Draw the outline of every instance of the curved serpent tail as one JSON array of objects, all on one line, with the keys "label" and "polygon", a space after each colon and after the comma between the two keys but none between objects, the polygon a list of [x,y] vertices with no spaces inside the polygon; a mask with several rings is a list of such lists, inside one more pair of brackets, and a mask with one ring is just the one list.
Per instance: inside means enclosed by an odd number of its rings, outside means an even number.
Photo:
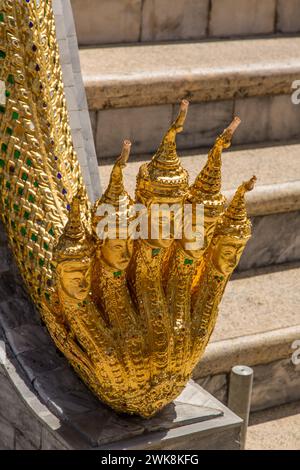
[{"label": "curved serpent tail", "polygon": [[[73,147],[67,114],[51,1],[41,1],[38,7],[36,2],[25,3],[18,0],[1,2],[0,31],[0,79],[5,87],[5,96],[0,107],[0,199],[1,215],[9,237],[10,244],[27,287],[35,303],[41,307],[43,302],[50,300],[51,292],[52,266],[51,262],[53,246],[57,241],[67,220],[69,205],[78,188],[83,184],[78,161]],[[89,203],[84,189],[86,206],[82,216],[89,222],[88,209]]]}]

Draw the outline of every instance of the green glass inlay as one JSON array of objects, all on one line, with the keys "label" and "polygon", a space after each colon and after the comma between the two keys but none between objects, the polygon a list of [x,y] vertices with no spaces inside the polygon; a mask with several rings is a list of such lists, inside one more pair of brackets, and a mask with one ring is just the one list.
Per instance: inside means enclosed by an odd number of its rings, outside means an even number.
[{"label": "green glass inlay", "polygon": [[29,157],[26,161],[26,164],[31,167],[32,165],[32,161]]},{"label": "green glass inlay", "polygon": [[48,250],[49,249],[49,245],[45,242],[44,245],[43,245],[45,250]]},{"label": "green glass inlay", "polygon": [[3,115],[5,112],[5,107],[2,105],[0,105],[0,111]]},{"label": "green glass inlay", "polygon": [[3,143],[2,142],[1,150],[4,152],[6,152],[8,147],[7,144]]},{"label": "green glass inlay", "polygon": [[11,225],[13,229],[14,227],[15,229],[16,225],[15,221],[11,221]]},{"label": "green glass inlay", "polygon": [[13,130],[9,127],[6,128],[6,133],[11,136],[12,136],[13,132]]},{"label": "green glass inlay", "polygon": [[47,301],[50,301],[50,294],[46,292],[45,294],[44,294]]},{"label": "green glass inlay", "polygon": [[39,185],[40,184],[36,181],[35,180],[33,184],[35,185],[33,186],[37,188]]},{"label": "green glass inlay", "polygon": [[15,82],[14,77],[12,74],[9,74],[7,80],[7,82],[13,85],[14,85]]},{"label": "green glass inlay", "polygon": [[15,110],[12,114],[12,118],[13,120],[17,120],[19,117],[19,115]]},{"label": "green glass inlay", "polygon": [[22,187],[19,187],[18,189],[18,193],[21,197],[23,195],[24,191]]},{"label": "green glass inlay", "polygon": [[10,96],[10,92],[11,91],[7,90],[5,92],[6,97],[9,98]]},{"label": "green glass inlay", "polygon": [[32,258],[34,257],[34,255],[32,251],[29,251],[29,257]]},{"label": "green glass inlay", "polygon": [[24,217],[27,221],[29,219],[30,215],[31,214],[27,211],[25,211],[24,213]]},{"label": "green glass inlay", "polygon": [[9,189],[11,188],[11,184],[8,180],[6,183],[6,188]]},{"label": "green glass inlay", "polygon": [[30,202],[34,203],[35,201],[35,197],[31,194],[30,193],[28,198],[29,202]]},{"label": "green glass inlay", "polygon": [[6,56],[6,55],[5,51],[0,50],[0,58],[5,58]]},{"label": "green glass inlay", "polygon": [[28,177],[28,174],[24,172],[22,175],[22,179],[23,181],[27,181]]},{"label": "green glass inlay", "polygon": [[45,260],[41,258],[39,260],[39,264],[40,266],[44,266]]},{"label": "green glass inlay", "polygon": [[1,159],[0,160],[0,167],[4,168],[5,164],[5,161]]},{"label": "green glass inlay", "polygon": [[25,227],[21,227],[20,233],[21,231],[22,236],[25,236],[27,232]]},{"label": "green glass inlay", "polygon": [[19,206],[16,204],[14,204],[13,207],[16,212],[20,211],[19,210]]},{"label": "green glass inlay", "polygon": [[155,256],[159,254],[160,252],[160,248],[155,248],[153,249],[152,250],[152,256]]},{"label": "green glass inlay", "polygon": [[191,259],[186,258],[184,261],[184,265],[192,265],[193,264],[193,260]]},{"label": "green glass inlay", "polygon": [[15,150],[14,155],[15,158],[18,159],[20,157],[21,153],[19,150]]},{"label": "green glass inlay", "polygon": [[0,22],[4,22],[4,13],[2,12],[0,12]]},{"label": "green glass inlay", "polygon": [[52,236],[54,236],[54,232],[53,228],[51,228],[48,233]]},{"label": "green glass inlay", "polygon": [[9,204],[8,198],[6,198],[4,199],[5,205],[7,205]]},{"label": "green glass inlay", "polygon": [[31,236],[31,240],[35,242],[36,242],[38,238],[36,234],[32,234]]},{"label": "green glass inlay", "polygon": [[116,271],[118,272],[114,272],[113,274],[115,278],[120,277],[122,275],[122,271]]}]

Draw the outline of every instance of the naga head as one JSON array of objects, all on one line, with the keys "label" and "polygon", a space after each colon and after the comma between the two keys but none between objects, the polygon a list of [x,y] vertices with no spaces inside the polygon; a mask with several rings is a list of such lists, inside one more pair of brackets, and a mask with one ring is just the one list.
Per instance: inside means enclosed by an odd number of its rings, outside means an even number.
[{"label": "naga head", "polygon": [[132,208],[133,202],[129,195],[124,188],[123,171],[129,158],[131,143],[126,140],[123,145],[123,149],[112,170],[108,187],[101,198],[94,205],[92,217],[93,230],[97,238],[98,249],[100,258],[104,264],[108,269],[118,270],[122,271],[126,269],[130,261],[133,251],[133,242],[128,229],[129,223],[132,218]]},{"label": "naga head", "polygon": [[245,193],[252,190],[256,181],[256,177],[254,175],[250,180],[241,184],[237,190],[230,204],[223,215],[218,222],[216,227],[211,245],[211,257],[212,263],[215,268],[221,275],[228,276],[233,272],[239,261],[247,242],[251,236],[251,223],[247,215],[245,200]]},{"label": "naga head", "polygon": [[[183,99],[178,116],[165,135],[157,151],[150,162],[142,165],[137,176],[136,193],[136,201],[146,206],[148,213],[148,225],[149,237],[147,241],[151,246],[162,248],[167,248],[173,242],[172,229],[168,236],[162,235],[163,231],[163,227],[167,224],[172,227],[173,223],[170,219],[170,212],[169,208],[175,204],[183,205],[183,200],[188,188],[188,175],[186,171],[182,166],[176,150],[176,137],[177,133],[182,132],[187,113],[189,102]],[[152,228],[151,223],[154,219],[158,222],[157,226],[155,231],[152,222]],[[159,205],[161,207],[158,212]]]},{"label": "naga head", "polygon": [[[209,152],[207,162],[197,177],[194,183],[189,189],[188,195],[185,202],[193,205],[193,211],[191,233],[195,234],[195,238],[192,240],[184,238],[180,240],[182,247],[188,255],[196,259],[201,257],[208,246],[212,238],[216,224],[219,218],[223,214],[225,207],[226,199],[221,192],[222,149],[229,147],[234,133],[241,121],[237,116],[232,122],[217,139],[213,147]],[[202,236],[197,247],[196,235],[202,229],[197,225],[203,223],[203,219],[198,221],[196,215],[197,213],[195,209],[197,205],[203,205],[204,211],[204,243]],[[187,247],[194,245],[195,249],[188,249]]]},{"label": "naga head", "polygon": [[94,255],[94,250],[91,235],[87,232],[81,219],[81,206],[83,202],[81,189],[79,190],[72,202],[67,223],[63,233],[58,242],[53,253],[53,261],[56,268],[56,273],[59,295],[74,301],[85,301],[89,295],[91,286],[91,266]]}]

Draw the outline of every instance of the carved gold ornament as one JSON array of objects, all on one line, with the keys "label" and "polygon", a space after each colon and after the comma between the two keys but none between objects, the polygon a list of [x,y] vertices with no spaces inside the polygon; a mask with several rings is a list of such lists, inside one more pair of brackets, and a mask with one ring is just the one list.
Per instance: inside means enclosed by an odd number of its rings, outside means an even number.
[{"label": "carved gold ornament", "polygon": [[[1,0],[0,5],[0,79],[5,85],[5,103],[0,105],[0,193],[1,217],[7,231],[10,244],[27,288],[43,319],[56,345],[90,389],[104,402],[117,411],[151,417],[179,395],[191,376],[193,369],[203,354],[217,320],[218,308],[227,283],[251,235],[251,225],[246,213],[245,193],[253,188],[255,177],[241,185],[228,206],[221,192],[221,152],[230,146],[232,136],[239,123],[238,117],[218,138],[208,155],[207,162],[193,184],[189,184],[187,171],[183,167],[176,151],[176,134],[182,131],[188,108],[188,101],[182,101],[178,117],[165,135],[157,152],[150,162],[142,165],[137,176],[135,201],[124,189],[123,174],[130,152],[130,142],[125,141],[123,149],[112,170],[108,188],[93,208],[89,202],[70,134],[51,1],[29,2],[18,0]],[[128,228],[138,215],[134,210],[134,203],[144,204],[149,221],[156,204],[164,204],[160,217],[159,229],[163,229],[165,222],[164,212],[175,203],[179,207],[202,204],[204,209],[204,244],[194,245],[199,228],[194,218],[189,222],[196,236],[183,236],[177,239],[171,231],[169,237],[149,235],[146,239],[135,239]],[[99,228],[104,216],[99,214],[107,203],[112,208],[109,217],[117,222],[115,238]],[[172,224],[179,217],[175,213]]]}]

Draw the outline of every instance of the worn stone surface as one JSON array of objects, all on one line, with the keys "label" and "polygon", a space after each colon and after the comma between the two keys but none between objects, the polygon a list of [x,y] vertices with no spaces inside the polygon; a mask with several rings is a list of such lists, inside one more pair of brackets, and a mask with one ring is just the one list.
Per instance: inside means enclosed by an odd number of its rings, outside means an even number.
[{"label": "worn stone surface", "polygon": [[[197,383],[199,378],[206,377],[213,374],[218,374],[229,373],[234,365],[241,364],[252,366],[259,364],[267,364],[279,360],[292,357],[293,352],[292,345],[294,341],[299,339],[300,335],[300,325],[283,328],[276,330],[270,330],[266,332],[232,338],[228,337],[218,341],[212,341],[208,346],[203,357],[194,370],[193,376]],[[270,328],[272,328],[272,321],[270,317]],[[247,323],[252,323],[249,319]]]},{"label": "worn stone surface", "polygon": [[255,366],[254,371],[254,385],[252,397],[251,409],[255,411],[299,400],[300,398],[300,365],[293,365],[291,357],[280,361],[276,361],[270,364],[263,364]]},{"label": "worn stone surface", "polygon": [[247,433],[246,450],[300,450],[300,400],[294,403],[282,405],[268,410],[252,413],[250,417],[250,425]]},{"label": "worn stone surface", "polygon": [[300,325],[299,304],[300,306],[300,293],[295,287],[300,275],[300,268],[295,268],[267,273],[263,270],[258,274],[251,277],[239,278],[232,281],[228,284],[222,300],[218,321],[212,337],[212,341],[219,341],[226,338],[235,338],[243,336],[267,332],[268,331]]},{"label": "worn stone surface", "polygon": [[[15,442],[15,429],[12,425],[7,419],[0,415],[0,449],[3,450],[10,450],[14,448]],[[5,413],[5,410],[3,408],[2,413]],[[0,382],[1,384],[1,379]]]},{"label": "worn stone surface", "polygon": [[36,447],[22,432],[17,429],[15,431],[15,450],[38,450],[39,448],[40,447]]},{"label": "worn stone surface", "polygon": [[224,37],[239,35],[239,36],[261,34],[269,34],[274,32],[276,4],[276,0],[212,0],[210,16],[209,30],[210,36],[226,36]]},{"label": "worn stone surface", "polygon": [[216,398],[223,403],[227,403],[227,398],[228,392],[227,388],[228,384],[228,375],[224,374],[220,374],[218,375],[213,375],[198,379],[197,383]]},{"label": "worn stone surface", "polygon": [[58,354],[58,353],[52,345],[50,337],[48,344],[46,348],[38,349],[32,349],[27,351],[23,353],[18,354],[18,360],[20,364],[25,371],[31,382],[40,374],[44,372],[53,370],[62,366],[65,365],[65,361],[63,357]]},{"label": "worn stone surface", "polygon": [[139,41],[141,17],[141,0],[100,0],[87,0],[83,2],[80,0],[71,0],[79,43],[81,45],[87,45],[109,43],[119,43],[134,42]]},{"label": "worn stone surface", "polygon": [[7,329],[5,332],[6,337],[14,354],[18,354],[35,349],[41,349],[47,347],[49,344],[49,340],[48,336],[41,326],[42,325],[34,325],[31,324],[27,325],[23,325],[19,327],[11,329]]},{"label": "worn stone surface", "polygon": [[98,112],[97,129],[97,138],[96,145],[98,154],[101,158],[111,156],[115,157],[120,155],[121,150],[124,139],[128,139],[132,141],[132,154],[139,153],[143,153],[156,150],[166,130],[171,123],[172,115],[172,105],[166,105],[164,106],[154,106],[113,110],[103,110]]},{"label": "worn stone surface", "polygon": [[[42,426],[37,418],[27,410],[21,398],[13,388],[12,384],[7,377],[2,375],[0,381],[0,415],[5,416],[5,420],[9,423],[11,427],[18,430],[22,434],[26,435],[31,444],[36,448],[40,448],[40,439]],[[7,427],[7,432],[3,434],[11,436],[11,431],[9,431],[9,427]],[[2,425],[0,433],[2,438]]]},{"label": "worn stone surface", "polygon": [[235,105],[235,114],[248,124],[241,127],[238,130],[235,137],[235,142],[244,144],[267,141],[282,141],[291,139],[300,138],[300,132],[298,124],[300,117],[300,106],[292,103],[291,99],[291,95],[281,95],[272,97],[254,97],[246,99],[237,99]]},{"label": "worn stone surface", "polygon": [[278,7],[277,5],[278,16],[277,27],[278,31],[286,33],[294,33],[300,31],[300,0],[278,0]]},{"label": "worn stone surface", "polygon": [[80,57],[89,108],[93,110],[114,107],[128,107],[172,103],[178,103],[183,97],[195,102],[230,99],[234,97],[261,96],[276,94],[290,94],[292,82],[299,78],[300,66],[299,48],[300,38],[280,38],[238,40],[221,42],[217,41],[144,45],[134,45],[127,47],[86,48],[80,51]]},{"label": "worn stone surface", "polygon": [[[293,402],[299,400],[300,396],[300,366],[292,364],[292,354],[293,350],[291,349],[290,357],[264,364],[252,365],[254,372],[254,378],[251,402],[251,412],[272,408],[282,404]],[[214,386],[216,382],[218,386],[217,393],[223,403],[227,403],[227,396],[229,384],[229,375],[218,375],[211,377],[198,378],[196,382],[216,396]],[[248,362],[243,362],[243,364],[251,364],[252,357]],[[240,362],[233,362],[231,366],[242,363]]]},{"label": "worn stone surface", "polygon": [[206,31],[208,18],[208,12],[209,0],[145,0],[143,4],[141,41],[154,41],[198,39],[206,35]]},{"label": "worn stone surface", "polygon": [[[253,235],[248,244],[243,254],[238,267],[238,271],[243,271],[254,268],[263,266],[274,265],[283,263],[300,261],[300,240],[299,236],[300,230],[300,211],[297,211],[254,217],[253,222]],[[291,278],[291,282],[296,282],[296,279]]]}]

